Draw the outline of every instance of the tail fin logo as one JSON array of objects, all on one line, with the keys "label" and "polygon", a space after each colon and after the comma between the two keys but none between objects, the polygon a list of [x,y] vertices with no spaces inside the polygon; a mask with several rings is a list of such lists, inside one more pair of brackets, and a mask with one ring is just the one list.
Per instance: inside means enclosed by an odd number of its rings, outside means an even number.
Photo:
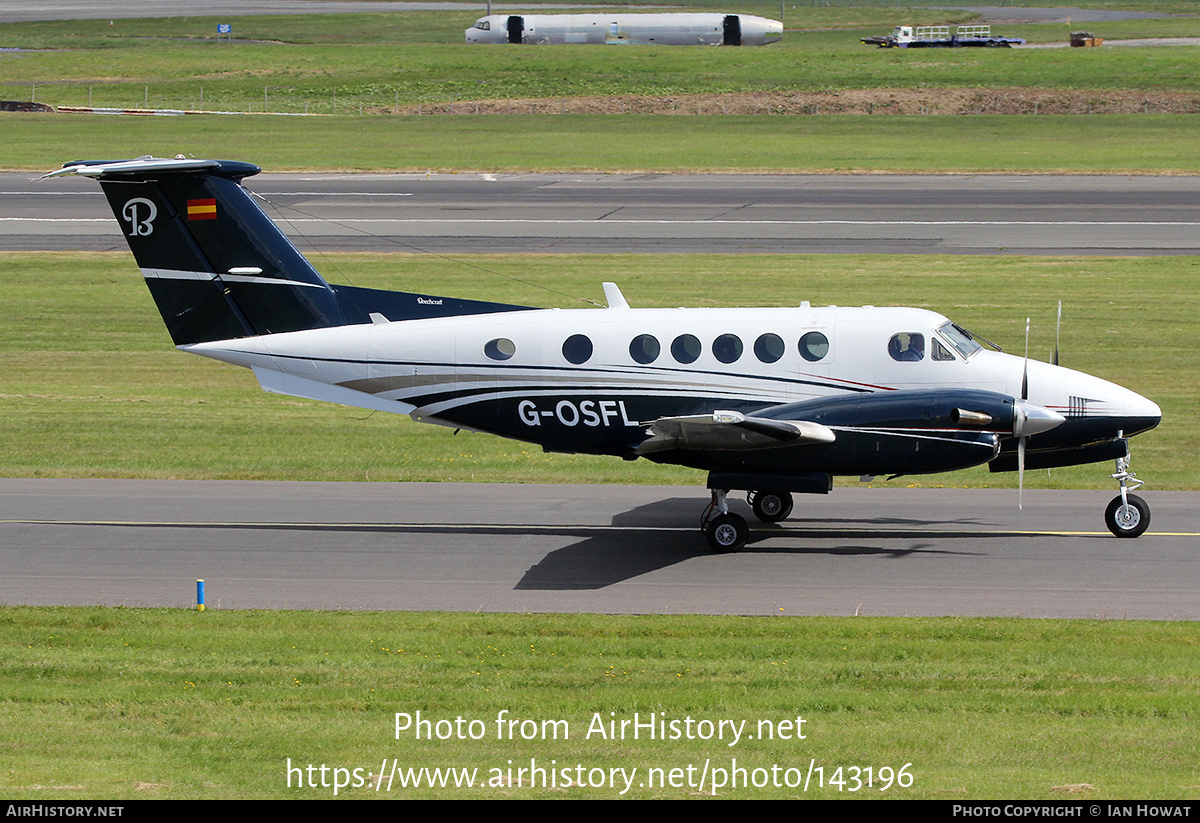
[{"label": "tail fin logo", "polygon": [[139,236],[149,236],[153,231],[153,222],[157,216],[157,206],[150,200],[141,197],[131,199],[126,202],[122,210],[122,215],[130,224],[130,230],[128,236],[134,237]]},{"label": "tail fin logo", "polygon": [[217,217],[217,210],[215,198],[187,200],[187,216],[189,221],[200,220],[215,220]]}]

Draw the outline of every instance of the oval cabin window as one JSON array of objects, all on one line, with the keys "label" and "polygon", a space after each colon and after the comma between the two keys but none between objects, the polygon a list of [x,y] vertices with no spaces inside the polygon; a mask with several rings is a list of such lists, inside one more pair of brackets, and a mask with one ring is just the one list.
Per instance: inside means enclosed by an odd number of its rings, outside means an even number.
[{"label": "oval cabin window", "polygon": [[562,352],[565,359],[572,364],[581,364],[589,360],[593,353],[593,343],[586,335],[576,334],[567,338],[562,347]]},{"label": "oval cabin window", "polygon": [[484,351],[487,357],[494,360],[506,360],[511,358],[515,353],[515,344],[511,340],[504,338],[498,338],[492,340],[485,344]]},{"label": "oval cabin window", "polygon": [[813,331],[805,334],[800,338],[798,346],[801,357],[810,362],[816,362],[822,359],[829,353],[829,339],[821,332]]},{"label": "oval cabin window", "polygon": [[671,346],[671,352],[674,359],[681,364],[689,364],[695,362],[700,356],[702,349],[700,341],[697,337],[689,334],[684,334],[675,338]]},{"label": "oval cabin window", "polygon": [[733,334],[723,334],[715,339],[712,346],[713,355],[721,362],[727,364],[735,362],[741,357],[743,350],[743,344],[739,337]]},{"label": "oval cabin window", "polygon": [[629,347],[630,356],[639,364],[648,364],[654,362],[659,356],[661,349],[660,343],[653,335],[643,334],[634,338]]}]

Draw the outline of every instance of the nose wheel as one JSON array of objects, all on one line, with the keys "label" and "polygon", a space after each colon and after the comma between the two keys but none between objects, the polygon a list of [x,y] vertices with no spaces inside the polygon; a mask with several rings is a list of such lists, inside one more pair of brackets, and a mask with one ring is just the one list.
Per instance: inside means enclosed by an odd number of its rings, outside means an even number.
[{"label": "nose wheel", "polygon": [[1143,499],[1131,493],[1145,484],[1129,471],[1129,460],[1128,456],[1116,459],[1116,472],[1111,477],[1118,480],[1120,494],[1109,503],[1105,513],[1105,522],[1110,531],[1117,537],[1136,538],[1146,531],[1150,522],[1150,508]]}]

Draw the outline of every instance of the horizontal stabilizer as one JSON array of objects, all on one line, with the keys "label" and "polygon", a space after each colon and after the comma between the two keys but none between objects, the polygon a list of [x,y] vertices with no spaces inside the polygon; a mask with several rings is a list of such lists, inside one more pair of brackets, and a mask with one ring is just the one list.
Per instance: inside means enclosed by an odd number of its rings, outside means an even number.
[{"label": "horizontal stabilizer", "polygon": [[[75,161],[64,164],[63,168],[54,171],[42,176],[47,178],[71,174],[76,174],[97,179],[127,176],[144,176],[149,173],[171,173],[220,170],[223,164],[227,166],[233,165],[228,161],[206,160],[191,158],[157,158],[145,156],[134,160],[103,160]],[[246,172],[243,176],[259,172],[258,167],[245,163],[237,163]]]},{"label": "horizontal stabilizer", "polygon": [[410,413],[414,409],[412,405],[398,401],[385,399],[374,395],[271,370],[255,367],[252,370],[261,387],[268,392],[374,410],[404,414]]},{"label": "horizontal stabilizer", "polygon": [[836,438],[835,433],[826,426],[806,421],[781,420],[750,416],[734,411],[716,411],[711,414],[657,419],[649,425],[650,437],[636,448],[639,455],[672,449],[707,450],[729,450],[762,449],[784,446],[833,443]]}]

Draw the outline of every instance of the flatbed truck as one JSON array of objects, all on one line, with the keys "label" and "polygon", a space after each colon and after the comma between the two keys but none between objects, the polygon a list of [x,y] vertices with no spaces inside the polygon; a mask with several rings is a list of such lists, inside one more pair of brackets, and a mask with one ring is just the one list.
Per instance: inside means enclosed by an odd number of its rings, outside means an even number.
[{"label": "flatbed truck", "polygon": [[861,42],[883,48],[944,48],[967,47],[993,47],[1007,48],[1025,43],[1025,39],[998,36],[991,33],[990,25],[970,25],[958,26],[952,35],[948,26],[934,26],[916,27],[901,25],[895,27],[892,33],[886,36],[862,38]]}]

